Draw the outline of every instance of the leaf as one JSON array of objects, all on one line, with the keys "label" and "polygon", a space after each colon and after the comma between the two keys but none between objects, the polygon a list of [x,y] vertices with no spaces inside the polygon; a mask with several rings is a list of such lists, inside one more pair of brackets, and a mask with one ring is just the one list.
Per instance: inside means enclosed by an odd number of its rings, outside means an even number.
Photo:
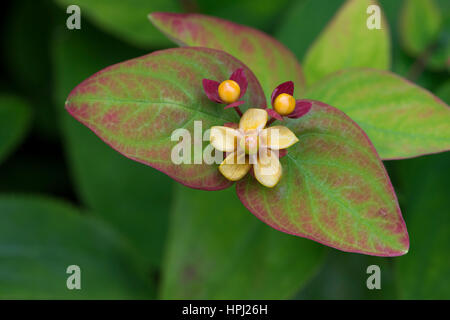
[{"label": "leaf", "polygon": [[308,85],[313,84],[325,76],[338,70],[356,67],[367,67],[379,69],[389,69],[390,63],[390,42],[387,23],[383,15],[381,17],[381,29],[368,29],[367,22],[369,15],[365,13],[369,5],[376,5],[377,1],[367,0],[347,0],[347,1],[313,44],[308,51],[304,60],[305,77]]},{"label": "leaf", "polygon": [[[398,299],[396,284],[397,285],[392,258],[350,254],[334,251],[328,255],[323,267],[320,271],[295,297],[295,299],[304,300],[365,300]],[[381,290],[369,290],[367,286],[367,281],[373,273],[369,268],[369,274],[367,271],[368,267],[374,265],[379,266],[381,275],[380,280]]]},{"label": "leaf", "polygon": [[399,28],[401,40],[404,47],[408,52],[414,55],[418,55],[422,53],[436,40],[442,24],[442,16],[433,0],[411,0],[409,1],[403,1],[403,7],[401,11]]},{"label": "leaf", "polygon": [[[237,122],[239,118],[236,113],[224,110],[223,106],[209,100],[203,90],[202,79],[227,79],[234,70],[244,67],[249,84],[247,92],[243,98],[250,106],[265,107],[265,100],[260,85],[252,73],[240,62],[224,52],[205,48],[175,48],[156,52],[109,67],[97,73],[80,84],[71,92],[66,102],[66,108],[71,115],[94,131],[101,139],[128,158],[151,166],[165,173],[181,183],[194,188],[213,190],[222,189],[230,186],[230,182],[221,175],[215,165],[210,165],[202,160],[203,146],[200,145],[203,131],[215,125],[222,125],[227,122]],[[172,148],[180,142],[171,140],[171,135],[177,129],[186,129],[190,135],[192,144],[188,144],[193,150],[188,163],[176,164],[171,158]],[[195,123],[201,127],[194,132]]]},{"label": "leaf", "polygon": [[149,15],[151,22],[171,39],[181,46],[198,46],[212,48],[225,51],[242,61],[253,71],[263,87],[266,97],[270,97],[272,90],[281,83],[287,81],[294,81],[296,90],[295,95],[300,98],[304,85],[304,81],[301,68],[294,55],[285,47],[275,39],[262,32],[252,28],[236,24],[222,19],[196,14],[179,14],[156,12]]},{"label": "leaf", "polygon": [[[0,298],[5,299],[134,299],[151,298],[154,292],[151,284],[140,267],[140,261],[124,240],[105,225],[79,212],[66,204],[57,201],[44,198],[21,196],[0,196],[0,260]],[[81,270],[81,290],[69,290],[66,285],[67,278],[71,275],[65,272],[70,265],[78,265]]]},{"label": "leaf", "polygon": [[358,123],[367,134],[375,146],[377,151],[382,159],[395,159],[413,157],[425,154],[445,151],[450,148],[450,110],[447,105],[427,91],[400,77],[389,72],[363,69],[355,69],[336,73],[309,89],[305,96],[310,99],[318,100],[337,107]]},{"label": "leaf", "polygon": [[195,0],[195,12],[201,12],[201,13],[232,21],[236,23],[242,24],[263,30],[268,31],[278,22],[278,18],[283,14],[287,5],[292,1],[288,0],[281,0],[277,1],[269,0],[259,0],[256,6],[254,0],[229,0],[225,3],[221,1],[201,0]]},{"label": "leaf", "polygon": [[116,0],[55,0],[61,7],[65,9],[70,5],[79,5],[81,13],[81,28],[83,31],[83,18],[86,17],[101,29],[112,34],[129,43],[143,48],[165,46],[169,44],[165,37],[159,33],[157,29],[150,25],[146,17],[149,12],[161,10],[174,11],[180,11],[180,6],[177,0],[127,0],[129,1]]},{"label": "leaf", "polygon": [[90,75],[101,68],[141,53],[93,29],[89,32],[75,32],[63,29],[55,33],[53,40],[53,53],[55,88],[55,103],[59,109],[63,145],[68,157],[68,163],[75,188],[80,199],[93,213],[109,223],[125,236],[144,258],[146,266],[159,267],[168,226],[168,215],[172,191],[172,180],[163,174],[138,163],[129,160],[112,149],[95,136],[90,130],[72,118],[63,108],[65,99],[73,87]]},{"label": "leaf", "polygon": [[43,1],[24,0],[11,2],[7,10],[9,14],[5,15],[2,39],[4,58],[4,66],[5,70],[1,72],[10,90],[20,90],[22,96],[26,98],[33,113],[33,132],[39,135],[42,140],[53,141],[57,140],[58,129],[55,125],[56,117],[50,97],[51,93],[51,87],[49,49],[50,40],[48,35],[52,30],[55,24],[55,17],[57,12],[51,2],[47,0]]},{"label": "leaf", "polygon": [[285,17],[279,22],[275,34],[276,38],[290,49],[301,62],[308,48],[319,35],[322,30],[337,10],[344,2],[344,0],[340,0],[328,1],[325,6],[323,1],[311,0],[305,0],[301,1],[294,1],[286,11]]},{"label": "leaf", "polygon": [[30,126],[31,114],[29,106],[25,101],[18,97],[7,94],[0,94],[0,163],[6,159],[23,140]]},{"label": "leaf", "polygon": [[179,185],[175,194],[175,201],[172,214],[167,249],[163,269],[161,295],[163,299],[288,299],[313,276],[323,261],[325,248],[312,242],[281,233],[263,224],[250,214],[239,201],[231,188],[223,191],[210,192],[188,189]]},{"label": "leaf", "polygon": [[400,39],[405,50],[414,55],[419,55],[429,48],[437,39],[440,30],[442,25],[442,16],[433,0],[411,0],[409,1],[403,1],[403,6],[401,10],[399,27]]},{"label": "leaf", "polygon": [[450,103],[450,80],[445,81],[442,85],[438,87],[436,91],[436,95],[441,98],[444,102],[449,103]]},{"label": "leaf", "polygon": [[267,224],[280,231],[311,239],[340,250],[380,256],[394,256],[406,254],[409,246],[408,235],[393,188],[382,164],[373,146],[363,131],[349,118],[339,110],[317,101],[311,101],[313,105],[311,111],[302,118],[287,121],[287,126],[295,133],[299,140],[296,144],[289,148],[286,156],[280,159],[283,169],[283,176],[277,186],[271,189],[263,187],[251,175],[236,184],[239,198],[252,213]]},{"label": "leaf", "polygon": [[398,175],[400,179],[399,188],[402,194],[405,212],[408,218],[408,224],[411,234],[411,252],[407,256],[399,258],[396,265],[399,294],[402,299],[450,299],[450,288],[448,284],[450,280],[450,218],[448,209],[450,205],[448,194],[450,187],[450,177],[448,169],[450,154],[446,153],[402,161],[395,162]]},{"label": "leaf", "polygon": [[[432,70],[440,71],[450,67],[449,61],[450,51],[450,44],[448,31],[450,26],[450,17],[448,13],[449,8],[448,3],[441,3],[441,8],[432,0],[412,0],[410,1],[404,1],[400,16],[399,33],[402,46],[411,56],[416,57],[421,60]],[[441,12],[447,13],[445,17]]]}]

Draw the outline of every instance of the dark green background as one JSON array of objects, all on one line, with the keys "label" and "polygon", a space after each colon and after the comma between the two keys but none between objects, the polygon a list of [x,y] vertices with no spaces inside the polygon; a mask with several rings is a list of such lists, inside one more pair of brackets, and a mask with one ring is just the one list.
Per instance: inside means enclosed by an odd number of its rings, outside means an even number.
[{"label": "dark green background", "polygon": [[[0,144],[0,298],[137,298],[181,298],[366,299],[450,299],[450,153],[430,155],[414,159],[385,162],[399,199],[411,240],[410,252],[405,257],[381,258],[341,252],[300,238],[280,233],[263,224],[240,204],[233,190],[212,193],[186,189],[155,170],[127,159],[112,150],[64,111],[64,100],[72,88],[91,74],[111,64],[161,49],[173,46],[149,26],[145,31],[156,34],[154,40],[138,43],[99,23],[82,8],[82,30],[66,29],[65,1],[16,0],[5,3],[1,13]],[[276,37],[292,50],[301,61],[307,49],[343,2],[339,0],[240,0],[218,1],[195,0],[165,1],[147,0],[143,10],[129,10],[130,19],[146,19],[147,11],[161,10],[161,3],[171,2],[172,10],[207,13],[259,28]],[[402,0],[382,0],[382,5],[390,24],[392,41],[393,71],[407,77],[416,59],[403,51],[399,43],[398,24]],[[413,74],[412,80],[450,102],[449,72],[433,72],[423,69]],[[82,272],[82,290],[72,292],[66,288],[66,267],[72,264],[80,265]],[[368,290],[366,269],[371,263],[381,266],[382,290]],[[448,8],[444,8],[445,1],[438,1],[448,22]],[[448,39],[448,30],[443,30],[444,38]]]}]

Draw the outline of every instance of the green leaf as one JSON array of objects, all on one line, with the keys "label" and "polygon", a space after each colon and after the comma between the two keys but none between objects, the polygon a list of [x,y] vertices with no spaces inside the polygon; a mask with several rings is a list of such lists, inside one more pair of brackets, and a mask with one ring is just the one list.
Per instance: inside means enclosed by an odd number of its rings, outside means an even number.
[{"label": "green leaf", "polygon": [[[328,255],[323,267],[320,271],[295,297],[295,299],[306,300],[363,300],[398,299],[395,274],[394,270],[393,259],[388,257],[379,257],[351,254],[345,254],[341,252],[335,251]],[[380,267],[381,278],[380,279],[381,290],[369,290],[367,286],[367,280],[374,273],[369,268],[369,274],[367,271],[368,267],[374,265]]]},{"label": "green leaf", "polygon": [[344,0],[340,0],[328,1],[325,6],[323,1],[311,0],[304,0],[300,1],[293,1],[282,20],[278,24],[275,35],[277,39],[288,47],[296,56],[301,62],[308,48],[318,36],[327,23],[333,16],[337,10],[344,2]]},{"label": "green leaf", "polygon": [[313,84],[325,76],[338,70],[355,67],[367,67],[379,69],[389,69],[390,63],[390,42],[387,22],[381,12],[381,29],[369,29],[366,24],[369,16],[366,12],[369,5],[377,4],[377,1],[367,0],[347,0],[347,1],[317,39],[308,51],[304,60],[304,68],[307,84]]},{"label": "green leaf", "polygon": [[323,261],[324,248],[312,242],[281,233],[263,224],[246,210],[239,201],[231,188],[223,191],[210,192],[188,189],[179,185],[177,189],[163,271],[161,298],[166,299],[284,299],[289,298],[313,276]]},{"label": "green leaf", "polygon": [[65,99],[74,86],[96,71],[106,66],[137,55],[141,53],[93,29],[80,33],[62,29],[55,33],[53,40],[53,51],[55,90],[55,100],[60,112],[60,120],[63,136],[63,145],[66,151],[74,184],[81,201],[97,215],[108,222],[129,239],[143,257],[146,265],[159,266],[161,258],[168,225],[167,213],[170,207],[172,184],[172,180],[163,174],[127,159],[112,149],[95,136],[90,130],[72,118],[63,108]]},{"label": "green leaf", "polygon": [[296,144],[289,148],[287,155],[280,160],[283,168],[283,177],[275,188],[265,188],[250,175],[237,183],[238,196],[246,207],[261,220],[274,228],[284,232],[307,238],[341,250],[381,256],[392,256],[403,255],[408,251],[409,243],[407,232],[394,191],[383,165],[370,141],[362,130],[341,111],[320,102],[312,101],[313,105],[311,111],[302,118],[287,121],[287,126],[295,133],[299,140]]},{"label": "green leaf", "polygon": [[31,115],[29,105],[20,98],[12,95],[4,94],[0,94],[0,163],[22,142],[30,125]]},{"label": "green leaf", "polygon": [[[0,201],[0,278],[0,298],[5,299],[134,299],[151,298],[154,292],[151,284],[144,271],[140,268],[141,262],[123,239],[103,224],[84,215],[64,203],[44,198],[1,196]],[[70,265],[78,265],[81,270],[81,290],[69,290],[66,285],[67,278],[71,275],[65,272]]]},{"label": "green leaf", "polygon": [[[237,23],[247,25],[262,30],[269,31],[277,24],[279,20],[278,18],[283,14],[291,0],[280,0],[276,1],[270,0],[259,0],[256,6],[254,0],[227,0],[227,2],[206,0],[195,0],[195,12],[201,12],[201,13],[220,18],[230,20]],[[184,11],[190,10],[185,6]]]},{"label": "green leaf", "polygon": [[450,288],[448,284],[450,280],[450,217],[448,209],[450,205],[450,200],[448,192],[450,188],[450,178],[448,167],[450,160],[450,152],[396,163],[400,181],[399,190],[403,191],[405,214],[408,218],[408,224],[411,234],[411,252],[406,256],[398,259],[396,267],[400,297],[404,299],[450,299]]},{"label": "green leaf", "polygon": [[437,96],[439,97],[448,104],[449,102],[450,104],[450,80],[447,81],[437,88],[436,93]]},{"label": "green leaf", "polygon": [[5,79],[8,90],[15,90],[20,89],[21,93],[28,101],[33,112],[33,129],[35,134],[48,141],[57,141],[58,129],[55,125],[56,115],[50,98],[51,92],[51,84],[49,51],[50,41],[49,34],[55,24],[55,19],[57,11],[51,1],[47,0],[38,1],[28,0],[21,1],[13,1],[8,7],[4,22],[2,38],[5,74],[2,70],[2,75],[6,75]]},{"label": "green leaf", "polygon": [[110,33],[131,44],[144,48],[165,46],[170,43],[157,29],[148,24],[147,13],[154,11],[178,11],[181,9],[178,1],[172,0],[130,0],[126,1],[118,0],[55,0],[61,7],[65,9],[70,5],[79,5],[81,12],[81,30],[83,30],[83,18],[86,17],[103,30]]},{"label": "green leaf", "polygon": [[414,55],[419,55],[425,51],[435,40],[436,42],[442,23],[442,16],[433,0],[411,0],[407,1],[403,1],[403,6],[400,17],[400,37],[405,50]]},{"label": "green leaf", "polygon": [[[128,158],[151,166],[165,173],[181,183],[194,188],[212,190],[227,188],[231,183],[220,174],[216,166],[208,164],[202,160],[203,150],[210,142],[201,141],[203,131],[213,126],[238,121],[237,114],[208,99],[203,89],[202,79],[225,80],[238,68],[243,68],[249,83],[247,91],[242,100],[255,107],[265,107],[265,100],[261,87],[253,74],[239,61],[224,52],[206,48],[176,48],[156,52],[109,67],[95,74],[76,87],[70,94],[66,102],[66,108],[69,113],[96,133],[101,139]],[[181,142],[172,140],[171,135],[178,129],[186,129],[192,140],[188,145],[192,150],[189,163],[176,164],[171,158],[173,147]],[[194,132],[195,123],[202,125]]]},{"label": "green leaf", "polygon": [[[446,39],[439,39],[441,31],[443,27],[443,18],[441,12],[436,3],[432,0],[411,0],[403,2],[403,7],[401,11],[399,29],[400,39],[403,47],[410,55],[418,57],[419,55],[423,60],[425,54],[428,58],[431,68],[440,69],[446,65],[450,52],[450,45],[448,42],[448,35],[441,35]],[[442,40],[442,44],[438,43]]]},{"label": "green leaf", "polygon": [[343,111],[361,126],[375,146],[377,151],[382,159],[393,159],[413,157],[425,154],[445,151],[450,149],[450,110],[446,104],[427,91],[400,77],[389,72],[364,69],[355,69],[336,73],[309,89],[305,96],[310,99],[319,100],[336,107]]},{"label": "green leaf", "polygon": [[295,95],[300,98],[304,85],[304,81],[301,67],[293,54],[285,47],[275,39],[260,31],[217,18],[196,14],[177,14],[158,12],[149,15],[151,22],[176,43],[182,46],[198,46],[212,48],[225,51],[242,61],[253,71],[263,87],[265,95],[269,97],[276,86],[285,81],[294,81],[296,90]]}]

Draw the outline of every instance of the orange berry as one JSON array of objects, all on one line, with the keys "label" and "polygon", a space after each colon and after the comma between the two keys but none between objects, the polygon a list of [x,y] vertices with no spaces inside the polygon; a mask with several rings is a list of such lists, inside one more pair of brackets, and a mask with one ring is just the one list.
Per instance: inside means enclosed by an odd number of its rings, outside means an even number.
[{"label": "orange berry", "polygon": [[224,81],[219,85],[218,90],[219,96],[222,101],[228,104],[235,102],[239,99],[240,93],[240,88],[237,82],[236,82],[232,80],[228,80]]},{"label": "orange berry", "polygon": [[276,112],[283,116],[288,115],[293,112],[295,108],[296,102],[293,96],[285,93],[281,93],[283,94],[278,95],[275,100],[274,103],[274,108]]}]

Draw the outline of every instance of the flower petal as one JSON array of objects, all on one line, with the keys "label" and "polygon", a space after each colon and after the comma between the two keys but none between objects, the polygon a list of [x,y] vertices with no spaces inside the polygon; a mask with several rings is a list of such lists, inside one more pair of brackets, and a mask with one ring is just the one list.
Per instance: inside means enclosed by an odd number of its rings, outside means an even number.
[{"label": "flower petal", "polygon": [[274,150],[285,149],[291,146],[300,140],[294,134],[291,130],[284,126],[272,126],[274,127],[267,128],[261,131],[260,136],[259,134],[260,142],[262,145]]},{"label": "flower petal", "polygon": [[293,95],[294,91],[294,83],[291,81],[287,81],[277,86],[273,91],[271,97],[271,104],[273,107],[274,101],[279,94],[286,93],[290,95]]},{"label": "flower petal", "polygon": [[296,100],[296,105],[294,110],[292,113],[287,116],[290,118],[299,118],[303,116],[309,112],[312,106],[312,103],[308,101],[302,100]]},{"label": "flower petal", "polygon": [[270,188],[275,186],[281,178],[282,172],[282,168],[277,155],[275,152],[272,152],[268,149],[260,151],[258,160],[256,164],[254,164],[254,174],[256,179],[263,185]]},{"label": "flower petal", "polygon": [[220,84],[219,82],[212,80],[207,79],[203,79],[202,82],[204,90],[208,98],[212,101],[219,103],[224,103],[220,98],[218,92],[218,88]]},{"label": "flower petal", "polygon": [[268,115],[271,117],[281,121],[283,120],[283,116],[282,116],[273,109],[267,109]]},{"label": "flower petal", "polygon": [[251,166],[246,159],[245,154],[240,154],[238,155],[235,151],[225,158],[223,162],[219,165],[219,170],[224,176],[226,178],[231,181],[235,181],[239,180],[245,176],[249,171]]},{"label": "flower petal", "polygon": [[237,137],[240,133],[236,130],[228,127],[222,126],[215,126],[210,129],[210,142],[213,147],[219,151],[230,152],[234,151],[236,149],[236,145]]},{"label": "flower petal", "polygon": [[250,108],[243,114],[240,120],[239,127],[240,129],[247,130],[261,129],[264,128],[267,122],[268,118],[268,114],[266,110],[264,109]]},{"label": "flower petal", "polygon": [[244,68],[240,68],[233,72],[234,73],[230,76],[230,80],[237,82],[240,88],[240,98],[244,95],[246,91],[248,86],[248,82],[244,72]]}]

